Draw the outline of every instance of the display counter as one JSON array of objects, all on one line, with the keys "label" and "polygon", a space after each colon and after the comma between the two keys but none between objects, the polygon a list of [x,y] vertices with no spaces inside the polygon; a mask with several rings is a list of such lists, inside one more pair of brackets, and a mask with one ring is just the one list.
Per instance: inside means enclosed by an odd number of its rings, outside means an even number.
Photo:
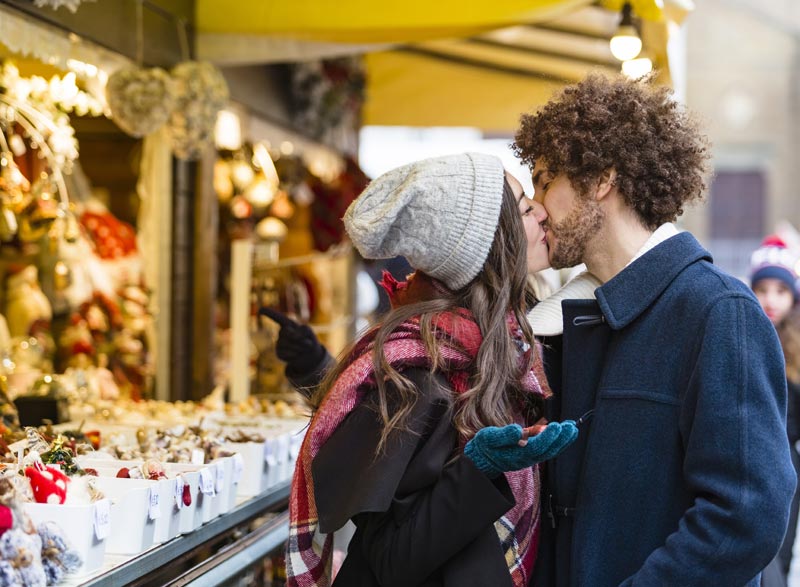
[{"label": "display counter", "polygon": [[133,557],[115,557],[107,554],[105,567],[88,577],[71,578],[60,584],[68,587],[179,586],[209,586],[238,585],[240,576],[273,552],[282,548],[288,536],[288,512],[289,482],[285,482],[270,490],[243,501],[229,512],[205,524],[193,532],[175,538]]}]

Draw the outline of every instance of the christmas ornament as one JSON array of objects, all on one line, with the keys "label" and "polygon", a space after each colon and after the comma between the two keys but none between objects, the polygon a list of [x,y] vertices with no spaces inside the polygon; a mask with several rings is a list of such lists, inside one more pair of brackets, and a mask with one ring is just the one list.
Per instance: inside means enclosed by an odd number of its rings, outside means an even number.
[{"label": "christmas ornament", "polygon": [[25,468],[25,475],[29,478],[33,492],[34,498],[37,503],[63,504],[66,500],[68,477],[55,467],[47,466],[41,469],[35,466]]},{"label": "christmas ornament", "polygon": [[176,85],[168,73],[160,68],[146,69],[135,67],[115,71],[109,78],[106,88],[106,95],[112,118],[121,129],[132,136],[141,137],[156,131],[166,123],[176,105]]},{"label": "christmas ornament", "polygon": [[187,61],[177,65],[172,71],[172,77],[176,84],[176,103],[169,120],[169,126],[174,155],[181,159],[197,159],[205,147],[212,143],[217,114],[228,103],[229,93],[227,83],[217,67],[208,62]]}]

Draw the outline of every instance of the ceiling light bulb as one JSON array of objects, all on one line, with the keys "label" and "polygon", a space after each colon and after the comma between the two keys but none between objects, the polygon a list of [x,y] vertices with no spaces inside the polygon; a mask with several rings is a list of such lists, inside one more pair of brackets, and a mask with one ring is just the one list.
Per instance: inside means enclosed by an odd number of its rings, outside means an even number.
[{"label": "ceiling light bulb", "polygon": [[627,61],[633,59],[638,56],[642,48],[642,42],[633,24],[632,9],[630,3],[626,2],[623,7],[622,12],[622,17],[618,28],[614,36],[610,41],[610,49],[615,58],[621,61]]},{"label": "ceiling light bulb", "polygon": [[653,63],[648,57],[640,57],[640,58],[628,60],[622,63],[622,73],[631,79],[638,79],[647,75],[653,70]]}]

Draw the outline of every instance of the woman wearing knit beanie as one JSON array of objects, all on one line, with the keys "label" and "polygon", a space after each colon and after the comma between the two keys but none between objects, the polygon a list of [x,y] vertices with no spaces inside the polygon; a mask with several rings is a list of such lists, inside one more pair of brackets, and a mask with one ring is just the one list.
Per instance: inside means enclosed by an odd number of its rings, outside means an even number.
[{"label": "woman wearing knit beanie", "polygon": [[[800,315],[796,309],[798,298],[798,276],[795,268],[798,260],[779,236],[772,235],[765,238],[751,257],[750,283],[751,287],[764,311],[777,329],[783,350],[787,369],[787,434],[791,447],[791,458],[796,472],[800,474],[800,456],[796,449],[796,444],[800,439]],[[777,558],[769,567],[777,565],[785,579],[790,570],[800,508],[800,494],[796,490],[791,506],[787,532]],[[761,585],[765,585],[768,574],[766,569]]]},{"label": "woman wearing knit beanie", "polygon": [[[286,559],[289,586],[527,586],[538,547],[539,503],[539,463],[560,453],[578,436],[574,422],[542,422],[543,401],[549,393],[526,314],[534,300],[528,288],[527,274],[548,266],[543,207],[524,195],[521,186],[493,156],[472,153],[418,161],[378,177],[349,208],[343,221],[351,239],[364,258],[405,257],[416,270],[407,283],[383,280],[393,302],[393,310],[345,351],[325,377],[311,401],[316,407],[298,459],[290,498],[290,534]],[[334,579],[331,571],[332,535],[350,519],[356,526],[344,563]]]},{"label": "woman wearing knit beanie", "polygon": [[798,276],[795,268],[798,261],[797,256],[791,253],[786,244],[780,237],[772,235],[765,238],[760,247],[751,255],[751,273],[750,278],[751,286],[762,307],[774,325],[778,325],[786,317],[797,302],[798,294]]}]

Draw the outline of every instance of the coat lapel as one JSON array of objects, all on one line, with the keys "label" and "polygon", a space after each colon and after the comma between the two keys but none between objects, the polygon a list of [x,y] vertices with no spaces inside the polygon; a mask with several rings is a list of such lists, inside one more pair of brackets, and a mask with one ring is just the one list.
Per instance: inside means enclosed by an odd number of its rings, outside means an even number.
[{"label": "coat lapel", "polygon": [[688,266],[700,260],[714,261],[711,256],[689,232],[683,232],[663,242],[632,263],[613,278],[595,291],[597,300],[607,322],[612,329],[619,330],[627,326],[645,311],[664,291],[675,278]]}]

